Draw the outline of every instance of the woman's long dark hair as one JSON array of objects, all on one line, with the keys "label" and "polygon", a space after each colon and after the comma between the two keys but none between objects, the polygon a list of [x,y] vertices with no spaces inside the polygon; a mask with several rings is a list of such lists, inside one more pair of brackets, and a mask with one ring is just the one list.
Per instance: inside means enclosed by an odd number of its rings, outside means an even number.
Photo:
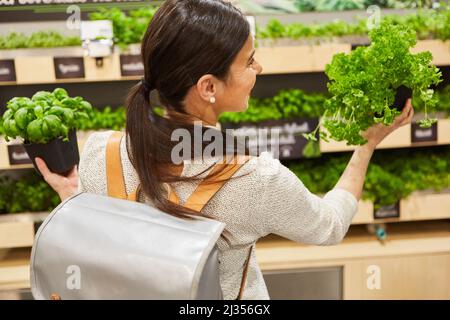
[{"label": "woman's long dark hair", "polygon": [[[127,115],[126,132],[129,139],[127,146],[128,155],[140,179],[140,190],[161,210],[174,216],[187,218],[195,212],[172,203],[168,199],[163,184],[189,180],[194,178],[182,178],[167,169],[174,166],[171,157],[172,150],[176,143],[170,140],[174,129],[185,128],[193,135],[194,129],[192,118],[186,113],[183,102],[190,88],[194,86],[203,75],[211,74],[219,79],[226,80],[232,63],[246,42],[250,34],[249,25],[244,15],[230,3],[220,0],[166,0],[151,20],[143,39],[141,52],[145,70],[143,82],[133,87],[126,100]],[[160,117],[150,104],[150,94],[151,90],[156,90],[162,103],[170,117]]]}]

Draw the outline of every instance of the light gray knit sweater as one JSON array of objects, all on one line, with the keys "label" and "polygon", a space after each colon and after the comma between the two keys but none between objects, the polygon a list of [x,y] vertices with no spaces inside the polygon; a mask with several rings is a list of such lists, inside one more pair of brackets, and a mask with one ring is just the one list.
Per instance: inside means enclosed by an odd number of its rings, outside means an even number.
[{"label": "light gray knit sweater", "polygon": [[[265,152],[260,156],[252,159],[240,169],[233,179],[226,184],[204,208],[204,212],[225,223],[230,235],[231,246],[221,239],[218,243],[220,266],[220,281],[225,299],[235,299],[238,295],[244,263],[249,249],[260,238],[272,233],[304,244],[331,245],[339,243],[345,235],[357,210],[357,199],[350,193],[341,189],[334,189],[321,198],[310,193],[299,179],[288,169]],[[84,147],[79,164],[79,191],[107,195],[105,152],[107,140],[114,131],[91,133]],[[260,268],[257,263],[253,248],[243,299],[270,299]],[[121,145],[122,163],[127,193],[134,191],[139,183],[138,177],[127,155],[125,138]],[[183,203],[192,194],[198,182],[183,182],[172,185]],[[202,164],[185,163],[182,176],[192,176],[207,169],[214,160],[212,159]],[[151,204],[149,200],[141,197],[139,201]]]}]

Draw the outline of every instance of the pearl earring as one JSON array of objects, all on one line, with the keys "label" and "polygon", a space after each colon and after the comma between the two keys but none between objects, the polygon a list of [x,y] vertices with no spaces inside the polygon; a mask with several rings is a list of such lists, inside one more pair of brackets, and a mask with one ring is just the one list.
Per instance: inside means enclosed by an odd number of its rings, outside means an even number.
[{"label": "pearl earring", "polygon": [[214,96],[210,98],[210,102],[211,104],[215,104],[216,103],[216,99]]}]

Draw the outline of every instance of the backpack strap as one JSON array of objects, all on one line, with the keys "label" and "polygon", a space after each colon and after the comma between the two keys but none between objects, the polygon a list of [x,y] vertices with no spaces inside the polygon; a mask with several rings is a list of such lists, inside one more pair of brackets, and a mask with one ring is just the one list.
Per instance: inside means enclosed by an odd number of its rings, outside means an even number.
[{"label": "backpack strap", "polygon": [[200,212],[204,207],[213,197],[228,181],[242,166],[250,160],[250,157],[244,156],[239,157],[234,157],[231,163],[218,163],[213,167],[208,175],[198,186],[183,206],[195,211]]},{"label": "backpack strap", "polygon": [[128,200],[132,201],[136,201],[139,188],[135,191],[128,195],[126,191],[125,182],[123,174],[122,162],[121,161],[120,146],[124,133],[119,131],[115,131],[110,137],[107,144],[106,149],[106,166],[107,186],[107,190],[108,196],[120,199]]},{"label": "backpack strap", "polygon": [[[235,157],[231,163],[222,163],[216,164],[208,175],[198,186],[183,206],[190,209],[200,212],[204,207],[212,198],[228,181],[242,166],[250,160],[250,157],[246,156],[242,157]],[[239,293],[236,300],[242,300],[243,295],[248,273],[248,271],[252,250],[252,245],[245,260],[244,264]],[[169,200],[178,204],[181,202],[175,192],[169,187]]]},{"label": "backpack strap", "polygon": [[[247,156],[241,156],[239,157],[234,157],[231,163],[219,163],[215,165],[208,175],[198,186],[183,206],[195,211],[200,212],[204,207],[213,197],[240,168],[251,159]],[[112,134],[109,139],[106,148],[106,164],[107,186],[108,196],[125,200],[136,201],[139,188],[128,196],[125,185],[121,160],[120,145],[125,133],[117,131]],[[252,250],[251,246],[245,263],[238,297],[239,301],[242,297],[247,277],[248,269]],[[169,188],[168,197],[170,201],[180,205],[180,199],[168,184]]]}]

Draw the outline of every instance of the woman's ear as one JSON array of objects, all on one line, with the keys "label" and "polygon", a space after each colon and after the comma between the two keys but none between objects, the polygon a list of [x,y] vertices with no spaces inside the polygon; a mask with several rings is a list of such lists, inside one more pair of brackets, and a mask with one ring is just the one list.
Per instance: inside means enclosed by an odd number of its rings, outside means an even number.
[{"label": "woman's ear", "polygon": [[217,92],[218,80],[212,75],[208,74],[203,76],[198,80],[196,87],[198,93],[201,99],[205,101],[206,102],[211,102],[213,97],[215,99]]}]

